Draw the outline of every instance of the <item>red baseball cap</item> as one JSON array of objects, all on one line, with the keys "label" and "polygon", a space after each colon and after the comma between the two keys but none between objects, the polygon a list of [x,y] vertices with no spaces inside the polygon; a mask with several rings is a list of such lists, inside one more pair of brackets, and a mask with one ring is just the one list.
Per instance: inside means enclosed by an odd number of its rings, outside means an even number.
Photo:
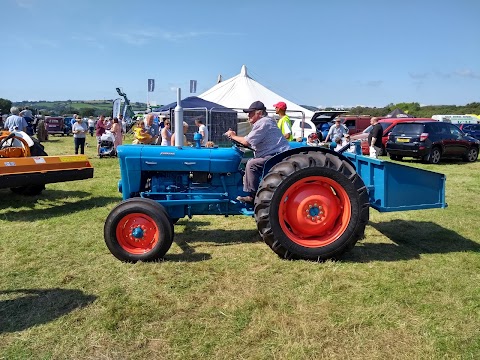
[{"label": "red baseball cap", "polygon": [[279,102],[273,105],[276,108],[283,109],[281,110],[286,110],[287,108],[287,106],[285,102]]}]

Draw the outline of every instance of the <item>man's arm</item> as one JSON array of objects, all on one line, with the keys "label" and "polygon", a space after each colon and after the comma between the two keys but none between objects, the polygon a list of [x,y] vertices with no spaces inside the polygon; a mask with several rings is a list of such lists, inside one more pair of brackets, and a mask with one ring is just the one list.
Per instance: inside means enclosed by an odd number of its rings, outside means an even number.
[{"label": "man's arm", "polygon": [[22,117],[23,122],[22,120],[22,131],[25,132],[26,132],[28,124],[27,123],[25,119],[23,118]]},{"label": "man's arm", "polygon": [[224,134],[230,139],[232,139],[240,143],[245,146],[251,147],[251,145],[249,143],[244,137],[236,135],[235,131],[231,130],[229,130]]},{"label": "man's arm", "polygon": [[330,137],[333,132],[333,127],[336,125],[332,125],[329,130],[325,139],[325,142],[329,142],[328,141]]},{"label": "man's arm", "polygon": [[287,121],[285,121],[283,125],[283,129],[282,129],[284,133],[284,137],[288,140],[290,139],[291,133],[291,129]]},{"label": "man's arm", "polygon": [[379,132],[378,129],[374,128],[373,130],[372,128],[372,134],[371,143],[368,145],[371,147],[373,147],[375,143]]}]

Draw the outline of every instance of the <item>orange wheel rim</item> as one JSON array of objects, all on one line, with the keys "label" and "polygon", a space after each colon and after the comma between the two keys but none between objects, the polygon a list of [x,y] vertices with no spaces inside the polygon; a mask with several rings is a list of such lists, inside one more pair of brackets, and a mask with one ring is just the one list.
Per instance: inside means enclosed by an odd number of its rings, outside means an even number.
[{"label": "orange wheel rim", "polygon": [[319,176],[310,176],[296,182],[283,194],[278,211],[278,217],[281,228],[288,238],[299,245],[311,248],[322,247],[332,243],[344,233],[351,219],[351,205],[349,197],[343,186],[330,178]]},{"label": "orange wheel rim", "polygon": [[132,254],[136,254],[137,255],[146,253],[150,251],[155,247],[159,240],[160,231],[154,220],[150,216],[140,213],[131,213],[122,218],[117,225],[116,230],[116,237],[119,244],[124,250]]}]

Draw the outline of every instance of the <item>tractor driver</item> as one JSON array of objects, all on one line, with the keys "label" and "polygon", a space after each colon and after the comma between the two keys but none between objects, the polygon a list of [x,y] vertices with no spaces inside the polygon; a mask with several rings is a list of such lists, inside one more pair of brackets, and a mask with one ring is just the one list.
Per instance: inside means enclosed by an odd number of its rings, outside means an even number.
[{"label": "tractor driver", "polygon": [[267,160],[278,153],[290,149],[289,143],[285,138],[274,120],[268,116],[265,105],[261,101],[256,101],[252,103],[248,109],[243,109],[243,112],[248,113],[248,118],[249,122],[252,126],[250,133],[244,137],[236,135],[235,131],[230,129],[224,134],[228,137],[246,146],[253,148],[254,152],[254,157],[247,162],[245,169],[243,190],[250,195],[244,196],[238,196],[236,200],[246,203],[253,203],[256,192],[258,188],[264,164]]}]

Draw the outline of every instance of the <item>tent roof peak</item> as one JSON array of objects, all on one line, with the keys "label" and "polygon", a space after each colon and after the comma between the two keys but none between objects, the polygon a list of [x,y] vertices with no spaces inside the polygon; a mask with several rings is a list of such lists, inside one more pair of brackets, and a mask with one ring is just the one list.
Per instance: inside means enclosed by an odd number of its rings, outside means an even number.
[{"label": "tent roof peak", "polygon": [[247,72],[247,70],[246,65],[242,65],[241,71],[240,74],[241,75],[245,77],[248,77]]}]

